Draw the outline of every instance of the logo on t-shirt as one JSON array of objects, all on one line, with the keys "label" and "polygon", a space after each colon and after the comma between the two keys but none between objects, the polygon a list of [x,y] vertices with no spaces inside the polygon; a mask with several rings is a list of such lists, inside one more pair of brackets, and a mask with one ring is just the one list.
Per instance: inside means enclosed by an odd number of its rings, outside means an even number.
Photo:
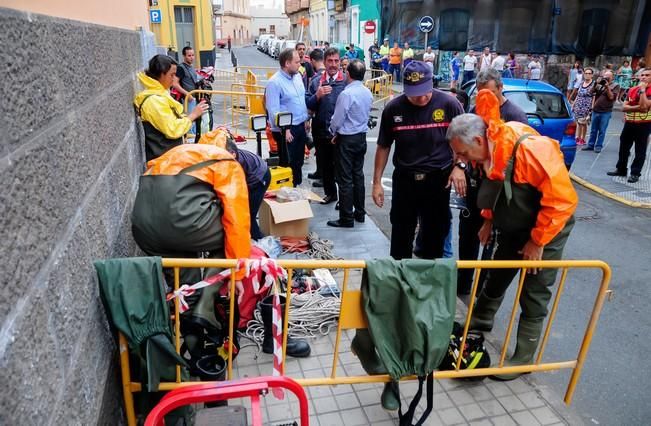
[{"label": "logo on t-shirt", "polygon": [[434,110],[432,117],[435,122],[440,122],[444,120],[445,118],[445,114],[444,110],[439,108],[439,109]]},{"label": "logo on t-shirt", "polygon": [[395,123],[402,123],[403,121],[403,117],[401,116],[393,116],[394,122]]}]

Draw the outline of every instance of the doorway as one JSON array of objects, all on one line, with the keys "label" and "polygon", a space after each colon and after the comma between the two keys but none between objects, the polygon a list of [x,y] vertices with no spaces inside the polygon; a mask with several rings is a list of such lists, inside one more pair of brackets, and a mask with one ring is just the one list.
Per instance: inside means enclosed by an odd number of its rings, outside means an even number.
[{"label": "doorway", "polygon": [[194,7],[174,7],[176,31],[177,45],[177,49],[180,55],[183,48],[187,46],[192,47],[195,52],[199,52],[195,44],[194,31]]}]

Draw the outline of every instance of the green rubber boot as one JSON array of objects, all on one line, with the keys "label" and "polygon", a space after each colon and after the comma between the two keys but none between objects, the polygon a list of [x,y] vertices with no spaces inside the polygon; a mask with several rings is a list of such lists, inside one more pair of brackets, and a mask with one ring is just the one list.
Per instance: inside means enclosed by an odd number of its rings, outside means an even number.
[{"label": "green rubber boot", "polygon": [[200,296],[195,306],[193,306],[189,316],[191,321],[200,325],[206,328],[220,329],[220,325],[217,321],[215,314],[215,301],[218,296],[221,285],[219,283],[214,285],[208,286],[203,288]]},{"label": "green rubber boot", "polygon": [[395,411],[399,409],[400,403],[398,399],[399,395],[399,382],[393,381],[385,383],[383,391],[381,395],[381,403],[383,408],[388,411]]},{"label": "green rubber boot", "polygon": [[387,374],[387,371],[383,364],[377,355],[374,344],[369,333],[368,329],[357,329],[354,337],[351,343],[351,350],[358,358],[362,366],[368,375],[372,375]]},{"label": "green rubber boot", "polygon": [[482,291],[476,302],[470,324],[470,329],[480,331],[489,332],[493,329],[494,317],[502,302],[504,295],[497,298],[491,298],[486,295],[485,291]]},{"label": "green rubber boot", "polygon": [[[532,321],[521,317],[518,326],[516,347],[514,352],[510,359],[505,364],[505,366],[516,366],[530,364],[532,363],[539,343],[543,324],[543,320],[538,320]],[[491,376],[492,379],[500,381],[509,381],[517,378],[526,373],[511,373]]]}]

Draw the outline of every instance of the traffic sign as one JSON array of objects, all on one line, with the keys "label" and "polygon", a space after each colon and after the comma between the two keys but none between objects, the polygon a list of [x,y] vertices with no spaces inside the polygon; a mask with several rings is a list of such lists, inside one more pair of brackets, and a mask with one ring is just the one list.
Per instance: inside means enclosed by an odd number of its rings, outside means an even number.
[{"label": "traffic sign", "polygon": [[375,33],[376,29],[376,24],[374,21],[370,20],[369,20],[365,22],[364,29],[367,34],[371,34]]},{"label": "traffic sign", "polygon": [[162,22],[162,18],[161,11],[158,9],[150,9],[150,19],[151,23],[160,23]]},{"label": "traffic sign", "polygon": [[428,33],[432,31],[434,27],[434,21],[432,17],[430,16],[424,16],[420,19],[419,23],[419,27],[420,31],[424,33]]}]

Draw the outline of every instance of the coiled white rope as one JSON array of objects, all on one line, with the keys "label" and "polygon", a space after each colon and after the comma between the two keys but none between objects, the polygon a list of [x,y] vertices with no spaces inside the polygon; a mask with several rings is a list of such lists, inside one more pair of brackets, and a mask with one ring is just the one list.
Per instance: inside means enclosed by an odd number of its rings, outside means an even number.
[{"label": "coiled white rope", "polygon": [[[289,313],[289,337],[296,338],[314,338],[328,335],[331,331],[337,327],[337,323],[340,311],[341,300],[338,295],[323,296],[318,290],[313,292],[306,292],[302,294],[292,295],[291,300],[291,309]],[[257,308],[254,312],[254,318],[247,323],[246,331],[240,335],[253,341],[259,346],[261,345],[264,337],[264,326],[260,310],[261,309]]]}]

